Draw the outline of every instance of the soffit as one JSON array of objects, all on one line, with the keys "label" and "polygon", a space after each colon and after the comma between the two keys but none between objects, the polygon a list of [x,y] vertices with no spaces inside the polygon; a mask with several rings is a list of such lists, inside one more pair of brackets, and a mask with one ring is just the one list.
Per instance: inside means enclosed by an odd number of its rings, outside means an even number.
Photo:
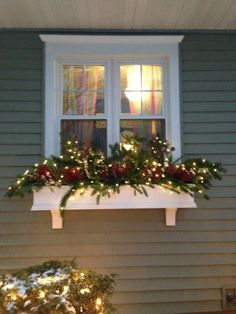
[{"label": "soffit", "polygon": [[218,30],[236,30],[236,0],[39,0],[0,0],[0,28],[57,28],[117,30]]}]

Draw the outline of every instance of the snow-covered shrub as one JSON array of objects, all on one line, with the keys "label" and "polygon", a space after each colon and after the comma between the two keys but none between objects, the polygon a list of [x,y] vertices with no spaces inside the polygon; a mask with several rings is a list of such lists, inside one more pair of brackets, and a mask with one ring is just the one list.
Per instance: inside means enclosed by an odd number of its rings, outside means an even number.
[{"label": "snow-covered shrub", "polygon": [[98,274],[90,270],[78,268],[75,263],[54,261],[49,261],[39,265],[35,266],[12,273],[0,276],[0,306],[2,314],[29,314],[33,313],[42,314],[53,314],[76,313],[97,314],[114,313],[115,310],[110,302],[110,298],[114,290],[115,278],[115,274],[107,275]]}]

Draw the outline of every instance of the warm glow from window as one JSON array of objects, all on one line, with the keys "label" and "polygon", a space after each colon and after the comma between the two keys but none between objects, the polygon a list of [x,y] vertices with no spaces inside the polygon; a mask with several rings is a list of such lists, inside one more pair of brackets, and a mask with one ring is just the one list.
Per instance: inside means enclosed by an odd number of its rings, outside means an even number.
[{"label": "warm glow from window", "polygon": [[136,107],[139,106],[140,106],[140,102],[142,95],[141,88],[142,90],[141,81],[141,72],[140,65],[136,65],[132,66],[127,66],[127,86],[125,90],[125,94],[130,101],[135,102],[136,102]]},{"label": "warm glow from window", "polygon": [[[147,115],[148,114],[153,115],[158,114],[162,114],[163,104],[163,84],[162,65],[157,65],[138,64],[134,65],[121,65],[120,70],[121,68],[121,93],[122,113],[137,114]],[[127,100],[128,102],[128,108],[127,105]]]}]

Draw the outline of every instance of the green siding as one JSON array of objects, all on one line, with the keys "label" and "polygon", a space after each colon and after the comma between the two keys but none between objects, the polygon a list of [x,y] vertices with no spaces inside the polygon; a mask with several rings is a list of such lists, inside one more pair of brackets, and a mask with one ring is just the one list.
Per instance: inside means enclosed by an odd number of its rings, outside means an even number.
[{"label": "green siding", "polygon": [[228,284],[235,284],[236,276],[236,147],[236,34],[186,34],[181,46],[182,108],[183,153],[189,157],[201,156],[214,160],[223,162],[227,171],[221,182],[215,182],[210,194],[211,201],[197,199],[198,209],[187,208],[178,210],[176,227],[165,227],[163,210],[144,210],[84,211],[66,212],[63,230],[51,230],[51,218],[49,212],[29,212],[33,197],[29,195],[22,199],[6,199],[2,196],[11,180],[29,166],[39,161],[43,152],[43,46],[36,32],[5,32],[0,35],[0,217],[0,270],[13,269],[38,263],[51,258],[58,258],[70,260],[77,256],[80,265],[105,273],[115,272],[119,274],[117,289],[113,299],[116,306],[121,314],[140,314],[189,313],[221,310],[221,287]]}]

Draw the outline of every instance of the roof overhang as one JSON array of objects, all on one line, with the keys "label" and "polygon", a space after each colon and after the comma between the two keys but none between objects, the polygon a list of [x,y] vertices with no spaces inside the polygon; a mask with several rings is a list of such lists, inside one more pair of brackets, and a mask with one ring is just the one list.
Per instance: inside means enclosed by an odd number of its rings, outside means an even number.
[{"label": "roof overhang", "polygon": [[149,0],[134,1],[120,0],[75,0],[71,1],[65,0],[42,0],[38,1],[20,0],[0,1],[0,28],[7,28],[16,29],[20,28],[29,29],[59,29],[88,30],[118,30],[122,31],[127,30],[131,31],[140,30],[157,30],[161,31],[170,30],[236,30],[236,0],[175,0],[157,0],[153,1]]}]

